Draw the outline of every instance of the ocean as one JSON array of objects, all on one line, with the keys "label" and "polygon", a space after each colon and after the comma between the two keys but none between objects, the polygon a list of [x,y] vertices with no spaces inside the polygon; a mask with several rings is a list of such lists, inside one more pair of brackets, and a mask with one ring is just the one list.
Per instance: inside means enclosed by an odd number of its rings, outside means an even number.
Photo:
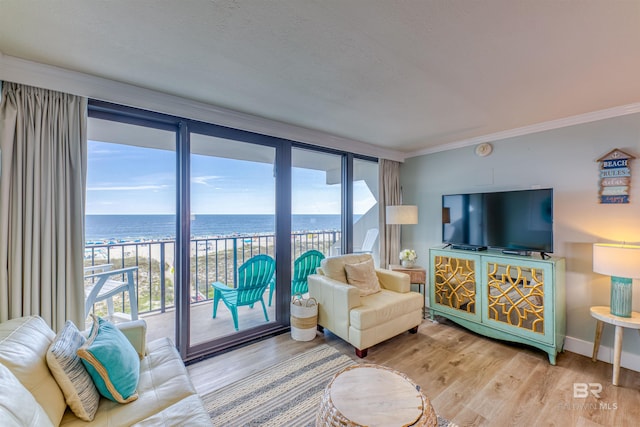
[{"label": "ocean", "polygon": [[[174,239],[176,234],[176,220],[174,215],[86,215],[85,224],[85,237],[87,244],[95,243],[169,239]],[[214,237],[275,233],[275,215],[193,215],[191,223],[191,238]],[[341,215],[292,215],[292,231],[296,232],[329,231],[340,231],[341,225]]]}]

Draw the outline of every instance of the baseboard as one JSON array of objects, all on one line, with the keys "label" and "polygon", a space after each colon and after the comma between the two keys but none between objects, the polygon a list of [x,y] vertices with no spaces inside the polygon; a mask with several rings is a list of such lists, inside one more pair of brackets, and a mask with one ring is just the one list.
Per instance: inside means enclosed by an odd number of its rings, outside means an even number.
[{"label": "baseboard", "polygon": [[[593,342],[587,341],[572,337],[567,336],[565,339],[564,350],[570,351],[591,358],[593,353]],[[640,355],[627,352],[623,350],[621,356],[621,367],[640,372]],[[607,363],[613,363],[613,357],[614,351],[613,347],[609,347],[600,345],[599,350],[596,358]]]}]

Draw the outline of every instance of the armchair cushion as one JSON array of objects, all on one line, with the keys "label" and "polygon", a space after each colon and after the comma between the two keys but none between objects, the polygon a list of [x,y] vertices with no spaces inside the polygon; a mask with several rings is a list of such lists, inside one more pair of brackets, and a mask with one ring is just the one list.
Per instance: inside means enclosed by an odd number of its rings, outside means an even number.
[{"label": "armchair cushion", "polygon": [[77,354],[77,350],[84,344],[86,340],[77,328],[71,321],[67,321],[64,327],[57,335],[46,354],[47,363],[52,374],[63,392],[67,403],[76,416],[85,421],[92,421],[98,408],[100,397],[92,379]]},{"label": "armchair cushion", "polygon": [[140,360],[138,354],[126,337],[114,324],[94,316],[94,323],[87,342],[78,350],[78,354],[94,382],[100,394],[109,399],[121,403],[128,403],[139,398],[136,389],[138,384],[140,372]]},{"label": "armchair cushion", "polygon": [[384,289],[377,293],[361,298],[361,305],[352,309],[349,315],[351,327],[361,330],[366,330],[385,323],[392,323],[397,319],[401,318],[404,314],[418,310],[421,311],[423,306],[423,300],[412,292],[400,293]]},{"label": "armchair cushion", "polygon": [[121,331],[131,344],[141,359],[146,355],[146,323],[143,319],[141,319],[116,324],[117,328]]},{"label": "armchair cushion", "polygon": [[169,426],[205,426],[210,425],[211,420],[207,412],[202,411],[202,403],[200,397],[196,394],[192,394],[185,398],[157,413],[133,425],[132,427],[146,427]]},{"label": "armchair cushion", "polygon": [[345,264],[344,267],[348,283],[359,288],[360,294],[361,296],[365,296],[380,292],[380,287],[374,264],[372,259],[361,262],[352,264]]},{"label": "armchair cushion", "polygon": [[[101,398],[99,407],[93,422],[89,424],[80,420],[70,411],[66,412],[62,421],[60,427],[85,427],[92,425],[104,427],[111,426],[130,426],[142,423],[141,425],[182,426],[199,426],[208,424],[199,422],[203,417],[208,415],[191,381],[186,368],[173,342],[169,338],[165,337],[148,342],[146,355],[140,363],[140,377],[137,388],[139,399],[127,404],[122,404],[105,398]],[[174,407],[183,400],[191,402],[188,406],[180,405],[184,411],[186,421],[173,423],[169,418],[165,418],[165,424],[153,422],[157,414],[165,413],[168,408]],[[144,423],[147,418],[151,422]]]},{"label": "armchair cushion", "polygon": [[405,293],[410,292],[411,287],[410,282],[410,278],[407,274],[384,269],[377,269],[376,272],[381,287],[388,290],[401,293]]},{"label": "armchair cushion", "polygon": [[45,355],[56,335],[42,318],[38,316],[29,316],[10,320],[0,323],[0,363],[7,367],[31,394],[46,413],[52,425],[58,425],[67,407],[63,393],[48,368]]},{"label": "armchair cushion", "polygon": [[8,368],[0,363],[0,418],[4,427],[44,427],[53,426],[45,411],[32,395],[13,374]]}]

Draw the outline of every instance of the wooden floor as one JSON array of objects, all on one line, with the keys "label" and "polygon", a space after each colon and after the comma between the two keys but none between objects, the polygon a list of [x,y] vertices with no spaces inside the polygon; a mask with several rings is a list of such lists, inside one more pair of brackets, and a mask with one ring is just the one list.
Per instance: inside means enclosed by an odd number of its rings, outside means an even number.
[{"label": "wooden floor", "polygon": [[[550,365],[546,353],[532,348],[498,341],[475,334],[443,318],[438,318],[439,324],[425,319],[417,334],[406,333],[371,348],[366,359],[358,359],[349,345],[327,331],[310,342],[295,342],[287,333],[187,366],[198,393],[203,394],[219,388],[322,343],[331,345],[360,362],[381,364],[405,373],[416,382],[430,399],[437,413],[461,426],[636,426],[640,425],[640,373],[622,368],[619,387],[611,385],[612,365],[602,362],[593,363],[590,358],[567,352],[558,355],[557,366]],[[598,383],[602,385],[600,400],[591,395],[587,398],[574,397],[574,383]]]}]

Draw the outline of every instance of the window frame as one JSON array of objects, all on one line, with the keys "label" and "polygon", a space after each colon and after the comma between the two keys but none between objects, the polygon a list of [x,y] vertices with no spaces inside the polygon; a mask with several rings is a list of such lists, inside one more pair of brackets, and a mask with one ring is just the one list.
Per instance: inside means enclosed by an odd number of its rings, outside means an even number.
[{"label": "window frame", "polygon": [[[299,148],[341,156],[341,212],[342,254],[353,251],[353,177],[354,159],[378,163],[378,159],[349,152],[276,137],[220,125],[93,99],[88,100],[88,117],[148,127],[176,132],[176,240],[175,285],[180,291],[175,294],[176,308],[175,343],[183,359],[189,361],[237,347],[268,336],[288,332],[290,324],[289,313],[290,308],[291,256],[290,238],[291,234],[291,219],[292,149]],[[190,229],[190,133],[195,133],[273,147],[275,151],[276,189],[275,216],[277,290],[281,291],[276,293],[276,320],[265,325],[245,330],[211,341],[191,346],[189,342],[190,314],[189,306]]]}]

